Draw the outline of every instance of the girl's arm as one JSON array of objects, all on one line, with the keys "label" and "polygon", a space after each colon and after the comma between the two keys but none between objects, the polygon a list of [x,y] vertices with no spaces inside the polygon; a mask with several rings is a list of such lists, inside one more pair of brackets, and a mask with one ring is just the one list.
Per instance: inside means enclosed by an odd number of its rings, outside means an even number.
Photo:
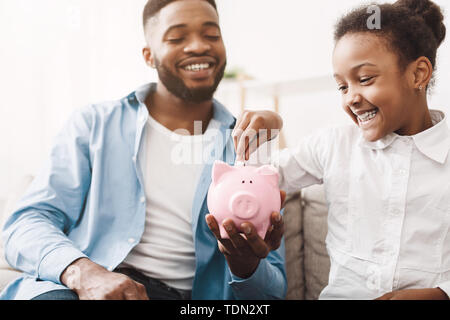
[{"label": "girl's arm", "polygon": [[[315,184],[321,184],[323,181],[323,167],[324,159],[318,146],[326,146],[326,142],[323,141],[324,135],[314,135],[302,140],[302,141],[295,149],[286,149],[270,156],[270,161],[274,166],[278,168],[280,176],[280,188],[288,193],[295,192],[305,187]],[[270,111],[254,111],[246,110],[237,121],[232,135],[234,140],[237,157],[237,161],[249,160],[251,154],[265,143],[276,138],[283,126],[283,120],[277,113]],[[267,159],[256,159],[256,162],[261,163]]]}]

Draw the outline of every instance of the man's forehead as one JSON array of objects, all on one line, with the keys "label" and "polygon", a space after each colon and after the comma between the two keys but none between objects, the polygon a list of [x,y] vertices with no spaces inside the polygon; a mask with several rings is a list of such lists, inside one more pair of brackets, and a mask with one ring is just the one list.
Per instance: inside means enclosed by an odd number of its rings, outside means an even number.
[{"label": "man's forehead", "polygon": [[206,1],[202,0],[179,0],[173,2],[162,8],[159,12],[149,19],[147,28],[149,27],[154,30],[158,30],[164,32],[174,26],[184,25],[187,26],[195,24],[202,24],[215,25],[219,28],[219,20],[217,12],[213,6]]}]

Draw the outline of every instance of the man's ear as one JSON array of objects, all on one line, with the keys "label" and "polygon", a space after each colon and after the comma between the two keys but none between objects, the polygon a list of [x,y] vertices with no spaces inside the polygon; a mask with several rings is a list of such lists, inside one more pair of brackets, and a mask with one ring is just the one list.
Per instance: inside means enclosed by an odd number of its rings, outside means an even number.
[{"label": "man's ear", "polygon": [[147,46],[143,48],[142,52],[145,62],[149,67],[154,68],[155,68],[155,63],[153,55],[151,49]]},{"label": "man's ear", "polygon": [[413,63],[414,67],[414,88],[420,91],[425,90],[425,92],[432,77],[433,71],[433,67],[430,61],[427,57],[421,56],[423,57],[420,57]]}]

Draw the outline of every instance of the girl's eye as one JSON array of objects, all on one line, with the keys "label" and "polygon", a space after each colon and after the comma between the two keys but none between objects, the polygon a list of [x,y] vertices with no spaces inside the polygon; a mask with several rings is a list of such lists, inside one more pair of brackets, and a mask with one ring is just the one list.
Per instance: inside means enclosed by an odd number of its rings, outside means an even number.
[{"label": "girl's eye", "polygon": [[346,90],[347,88],[347,86],[340,86],[339,85],[338,90],[342,92]]},{"label": "girl's eye", "polygon": [[364,77],[366,78],[361,78],[360,81],[360,83],[366,83],[373,79],[373,77]]}]

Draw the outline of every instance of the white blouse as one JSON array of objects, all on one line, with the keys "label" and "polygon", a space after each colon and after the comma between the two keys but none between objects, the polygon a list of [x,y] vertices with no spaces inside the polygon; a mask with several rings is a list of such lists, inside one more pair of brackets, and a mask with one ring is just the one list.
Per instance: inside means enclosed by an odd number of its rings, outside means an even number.
[{"label": "white blouse", "polygon": [[450,296],[450,162],[448,155],[450,148],[450,132],[443,112],[431,110],[434,127],[413,136],[402,136],[392,133],[375,142],[366,142],[357,126],[338,127],[324,130],[305,139],[293,150],[285,149],[271,160],[280,169],[280,188],[290,193],[312,184],[323,183],[329,210],[328,219],[328,231],[326,242],[331,264],[328,286],[321,292],[320,299],[374,299],[388,292],[404,289],[439,287]]}]

